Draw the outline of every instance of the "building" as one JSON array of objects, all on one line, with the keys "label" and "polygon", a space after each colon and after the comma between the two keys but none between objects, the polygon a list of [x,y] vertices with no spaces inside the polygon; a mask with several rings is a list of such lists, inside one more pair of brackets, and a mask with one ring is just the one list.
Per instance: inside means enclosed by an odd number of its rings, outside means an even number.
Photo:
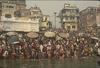
[{"label": "building", "polygon": [[43,15],[43,18],[41,23],[40,24],[40,29],[41,31],[50,30],[52,27],[52,23],[50,21],[50,16],[48,15]]},{"label": "building", "polygon": [[14,12],[14,15],[16,19],[28,20],[30,15],[30,10],[28,9],[20,9],[22,10],[18,10]]},{"label": "building", "polygon": [[3,25],[1,26],[0,27],[1,28],[2,28],[3,31],[9,31],[7,32],[11,31],[24,32],[31,32],[31,31],[35,32],[39,32],[39,21],[32,20],[30,17],[31,17],[31,14],[30,9],[26,9],[26,8],[19,5],[20,7],[17,9],[15,8],[19,6],[16,4],[20,4],[24,6],[25,6],[25,2],[24,1],[26,0],[20,0],[22,1],[18,0],[13,1],[15,0],[4,0],[6,1],[2,1],[2,8],[1,21],[0,25]]},{"label": "building", "polygon": [[96,20],[97,18],[97,35],[100,39],[100,5],[97,9]]},{"label": "building", "polygon": [[81,26],[80,27],[81,31],[89,33],[89,34],[94,36],[95,34],[96,36],[97,26],[100,26],[100,8],[98,7],[87,7],[87,8],[81,11],[80,12],[80,22]]},{"label": "building", "polygon": [[26,0],[15,0],[16,6],[16,10],[26,9]]},{"label": "building", "polygon": [[42,20],[43,15],[41,9],[39,7],[35,6],[36,7],[31,7],[30,10],[30,19],[34,21],[41,22]]},{"label": "building", "polygon": [[26,7],[26,1],[24,0],[2,0],[2,16],[4,16],[14,18],[14,12],[18,10],[25,9]]},{"label": "building", "polygon": [[26,0],[1,0],[3,4],[4,3],[9,3],[7,2],[11,3],[16,4],[16,10],[25,9],[26,7]]},{"label": "building", "polygon": [[96,18],[97,22],[97,26],[100,26],[100,6],[98,7],[97,8]]},{"label": "building", "polygon": [[63,29],[65,29],[65,30],[70,32],[77,31],[78,30],[79,16],[79,8],[76,7],[76,6],[66,3],[65,2],[64,7],[60,12],[59,17],[60,15],[61,22],[60,22]]},{"label": "building", "polygon": [[43,14],[40,8],[36,6],[34,7],[32,7],[28,10],[30,10],[30,16],[29,16],[32,21],[39,22],[39,27],[40,31],[44,30],[43,31],[49,30],[52,26],[51,22],[50,21],[50,16],[48,15],[43,15]]},{"label": "building", "polygon": [[[1,19],[2,11],[2,4],[1,0],[0,1],[0,23],[1,23]],[[2,25],[3,24],[0,24],[0,31],[2,31],[2,27],[1,29]]]},{"label": "building", "polygon": [[9,1],[7,2],[2,2],[2,20],[6,19],[10,19],[14,18],[14,14],[16,5],[17,4],[11,3]]},{"label": "building", "polygon": [[32,32],[30,31],[35,32],[39,32],[41,28],[41,26],[41,24],[47,23],[46,26],[45,26],[45,25],[43,26],[42,27],[44,27],[44,26],[46,27],[46,29],[50,28],[49,27],[48,25],[50,25],[48,23],[50,23],[49,18],[49,16],[47,15],[43,15],[43,14],[40,8],[36,6],[32,7],[28,9],[26,9],[26,5],[25,0],[4,0],[6,1],[2,1],[2,8],[1,21],[0,26],[1,24],[0,29],[1,27],[3,31],[9,31],[7,32],[11,31],[24,32]]}]

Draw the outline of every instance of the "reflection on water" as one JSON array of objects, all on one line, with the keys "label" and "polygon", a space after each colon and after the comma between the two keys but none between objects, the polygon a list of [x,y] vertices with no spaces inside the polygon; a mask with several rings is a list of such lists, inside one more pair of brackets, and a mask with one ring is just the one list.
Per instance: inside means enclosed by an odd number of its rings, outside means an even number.
[{"label": "reflection on water", "polygon": [[72,59],[58,60],[53,60],[55,59],[49,60],[44,60],[40,59],[42,60],[27,59],[21,60],[23,59],[19,60],[20,59],[12,60],[10,59],[6,60],[8,59],[5,60],[1,59],[0,62],[0,68],[99,68],[98,64],[97,64],[95,59],[91,58],[87,58],[89,59],[82,59],[78,60],[76,59]]}]

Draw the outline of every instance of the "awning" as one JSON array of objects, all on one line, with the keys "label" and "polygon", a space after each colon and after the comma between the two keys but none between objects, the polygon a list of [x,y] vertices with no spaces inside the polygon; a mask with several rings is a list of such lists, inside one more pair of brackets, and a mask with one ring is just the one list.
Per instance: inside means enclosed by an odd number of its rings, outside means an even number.
[{"label": "awning", "polygon": [[46,31],[44,35],[47,37],[55,37],[56,33],[55,35],[55,32],[52,32],[48,31],[47,33]]},{"label": "awning", "polygon": [[38,33],[32,32],[28,33],[27,32],[27,36],[30,38],[37,38],[38,37]]}]

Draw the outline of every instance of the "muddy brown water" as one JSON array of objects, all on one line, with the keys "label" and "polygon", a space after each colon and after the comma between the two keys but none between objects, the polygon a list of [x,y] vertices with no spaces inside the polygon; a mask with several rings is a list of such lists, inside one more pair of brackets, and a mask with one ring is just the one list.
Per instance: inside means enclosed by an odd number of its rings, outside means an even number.
[{"label": "muddy brown water", "polygon": [[16,60],[14,59],[10,60],[12,59],[7,59],[3,60],[5,59],[0,59],[0,68],[100,68],[100,67],[97,63],[98,60],[95,58],[86,58],[82,59],[65,59],[61,60],[55,59],[40,59],[42,60],[34,59],[16,59]]}]

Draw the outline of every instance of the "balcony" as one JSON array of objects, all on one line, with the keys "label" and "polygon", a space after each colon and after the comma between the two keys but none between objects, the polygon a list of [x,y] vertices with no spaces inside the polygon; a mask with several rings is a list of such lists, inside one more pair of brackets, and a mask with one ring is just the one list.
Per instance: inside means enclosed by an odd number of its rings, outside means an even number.
[{"label": "balcony", "polygon": [[[37,23],[26,23],[22,22],[18,23],[20,22],[9,21],[5,22],[7,21],[3,21],[0,25],[0,28],[1,26],[2,30],[7,31],[21,31],[28,32],[32,31],[35,32],[39,32],[39,24]],[[26,27],[27,27],[27,28],[26,29]]]},{"label": "balcony", "polygon": [[63,16],[79,16],[78,12],[77,14],[75,13],[74,13],[64,13]]},{"label": "balcony", "polygon": [[64,20],[66,21],[62,21],[65,22],[78,22],[78,20]]},{"label": "balcony", "polygon": [[24,22],[28,23],[26,22],[31,23],[39,23],[39,20],[38,19],[32,20],[29,18],[26,20],[23,18],[16,18],[14,17],[10,18],[6,18],[3,16],[1,16],[1,21],[7,21],[16,22],[20,22],[18,23],[23,22]]}]

